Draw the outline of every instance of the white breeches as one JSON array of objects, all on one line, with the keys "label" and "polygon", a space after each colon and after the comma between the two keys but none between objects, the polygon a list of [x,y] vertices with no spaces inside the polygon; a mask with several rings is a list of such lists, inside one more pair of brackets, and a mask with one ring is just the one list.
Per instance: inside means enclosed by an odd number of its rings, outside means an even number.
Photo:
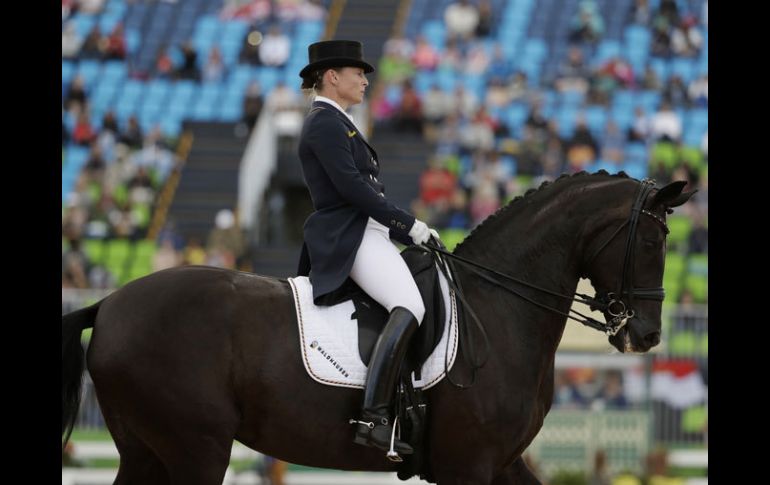
[{"label": "white breeches", "polygon": [[406,308],[416,317],[418,324],[422,322],[425,312],[423,301],[416,284],[406,264],[402,258],[396,246],[390,240],[388,228],[373,219],[369,218],[362,241],[357,253],[349,276],[369,295],[390,312],[394,307],[399,306]]}]

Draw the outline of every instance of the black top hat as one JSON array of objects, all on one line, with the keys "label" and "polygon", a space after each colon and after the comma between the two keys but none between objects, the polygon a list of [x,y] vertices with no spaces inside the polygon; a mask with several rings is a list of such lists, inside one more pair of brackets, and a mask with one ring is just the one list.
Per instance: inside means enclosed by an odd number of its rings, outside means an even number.
[{"label": "black top hat", "polygon": [[369,73],[374,71],[374,67],[363,60],[363,47],[362,43],[358,41],[342,40],[331,40],[313,43],[308,48],[309,64],[303,68],[299,74],[300,77],[304,78],[312,72],[321,69],[335,67],[358,67],[363,68],[365,73]]}]

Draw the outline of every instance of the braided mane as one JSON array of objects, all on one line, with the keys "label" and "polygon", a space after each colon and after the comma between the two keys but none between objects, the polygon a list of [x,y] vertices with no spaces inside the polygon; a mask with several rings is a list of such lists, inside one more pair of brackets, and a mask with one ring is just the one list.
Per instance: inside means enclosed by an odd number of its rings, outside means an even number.
[{"label": "braided mane", "polygon": [[466,238],[455,247],[455,251],[465,245],[485,226],[495,222],[510,212],[512,207],[516,206],[519,201],[523,199],[528,198],[533,194],[540,191],[547,186],[554,184],[563,183],[563,179],[574,179],[580,177],[588,177],[607,176],[616,178],[633,179],[622,171],[615,174],[611,174],[602,169],[592,174],[583,171],[573,174],[563,174],[552,182],[548,181],[544,181],[538,188],[532,188],[526,191],[524,195],[518,196],[486,218],[472,230]]}]

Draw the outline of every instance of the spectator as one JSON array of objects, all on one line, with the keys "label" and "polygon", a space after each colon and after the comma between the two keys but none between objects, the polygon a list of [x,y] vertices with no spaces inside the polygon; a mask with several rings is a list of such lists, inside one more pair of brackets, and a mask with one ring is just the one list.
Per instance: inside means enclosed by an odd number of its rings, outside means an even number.
[{"label": "spectator", "polygon": [[409,59],[415,54],[415,47],[411,40],[407,39],[402,35],[398,34],[387,39],[383,47],[383,52],[389,55],[393,55],[400,58]]},{"label": "spectator", "polygon": [[479,75],[486,72],[490,63],[490,58],[486,51],[485,46],[479,42],[471,42],[469,46],[465,61],[464,71],[466,74]]},{"label": "spectator", "polygon": [[395,114],[396,108],[388,99],[387,95],[387,85],[384,83],[378,83],[374,86],[370,101],[370,111],[375,123],[380,126],[384,126],[388,124],[391,119]]},{"label": "spectator", "polygon": [[233,212],[228,209],[222,209],[217,214],[215,220],[215,226],[208,235],[206,246],[207,253],[212,254],[218,254],[222,263],[221,267],[235,268],[237,261],[243,256],[245,248],[245,241],[243,233],[238,225]]},{"label": "spectator", "polygon": [[567,61],[561,64],[557,71],[555,85],[556,89],[561,92],[565,92],[569,91],[573,92],[586,93],[589,86],[590,73],[584,61],[583,53],[581,49],[573,46],[569,48]]},{"label": "spectator", "polygon": [[415,67],[410,57],[406,57],[395,51],[389,53],[385,53],[381,59],[379,66],[379,75],[381,80],[388,85],[400,84],[409,79],[414,77]]},{"label": "spectator", "polygon": [[484,105],[491,108],[501,108],[509,105],[511,101],[510,93],[511,93],[510,89],[505,84],[502,78],[497,77],[493,77],[488,82],[486,90],[486,96],[484,101]]},{"label": "spectator", "polygon": [[70,20],[66,22],[62,35],[62,59],[76,59],[83,44],[83,40],[76,28],[74,21]]},{"label": "spectator", "polygon": [[586,406],[586,401],[570,378],[566,371],[562,370],[556,370],[554,374],[554,389],[553,404],[555,408],[566,409],[580,409]]},{"label": "spectator", "polygon": [[556,121],[551,120],[549,122],[546,134],[545,148],[541,158],[542,162],[542,174],[552,179],[557,178],[565,169],[565,163],[566,157],[564,143],[559,133],[558,125]]},{"label": "spectator", "polygon": [[535,137],[540,140],[544,139],[548,127],[549,121],[542,112],[542,103],[540,100],[536,100],[531,103],[531,108],[525,121],[524,125],[532,129]]},{"label": "spectator", "polygon": [[512,68],[510,60],[505,55],[503,51],[501,43],[495,43],[492,58],[490,61],[487,73],[488,78],[492,79],[495,78],[506,80],[512,75]]},{"label": "spectator", "polygon": [[125,130],[119,135],[119,142],[124,144],[133,149],[138,149],[142,147],[143,141],[143,134],[137,118],[133,115],[128,118],[128,124]]},{"label": "spectator", "polygon": [[87,95],[85,89],[85,82],[81,75],[77,74],[74,78],[71,83],[64,101],[64,107],[67,111],[71,111],[76,116],[86,110]]},{"label": "spectator", "polygon": [[587,485],[612,485],[611,477],[608,469],[606,453],[600,449],[594,453],[594,463],[593,468],[589,476]]},{"label": "spectator", "polygon": [[631,23],[647,27],[650,23],[652,18],[652,11],[648,0],[634,0],[633,4],[630,6],[627,18],[626,23]]},{"label": "spectator", "polygon": [[652,39],[651,52],[653,56],[668,58],[672,55],[671,46],[671,41],[670,28],[667,20],[662,17],[656,17],[653,23],[652,32]]},{"label": "spectator", "polygon": [[213,46],[209,52],[209,55],[206,63],[203,68],[202,78],[204,82],[211,83],[219,83],[224,80],[225,74],[225,68],[219,48],[217,46]]},{"label": "spectator", "polygon": [[407,81],[403,82],[401,99],[395,113],[395,127],[397,131],[404,131],[422,134],[422,103],[418,94],[414,88],[411,81]]},{"label": "spectator", "polygon": [[667,29],[678,24],[680,19],[677,0],[661,0],[659,7],[655,14],[656,18],[660,19],[666,23]]},{"label": "spectator", "polygon": [[417,68],[423,70],[435,70],[439,63],[440,57],[438,53],[432,45],[426,40],[424,36],[420,35],[417,39],[416,45],[412,57],[412,64]]},{"label": "spectator", "polygon": [[99,59],[103,57],[105,46],[105,40],[102,35],[98,24],[95,24],[86,37],[81,47],[80,56],[83,59]]},{"label": "spectator", "polygon": [[624,137],[615,121],[610,119],[607,122],[605,126],[605,133],[602,142],[602,152],[601,159],[609,161],[619,165],[623,162],[625,145],[625,137]]},{"label": "spectator", "polygon": [[201,245],[199,239],[193,236],[183,250],[183,258],[182,265],[203,265],[206,263],[207,257],[205,250]]},{"label": "spectator", "polygon": [[462,41],[470,40],[474,35],[479,22],[479,13],[476,7],[467,0],[459,0],[448,5],[444,13],[444,21],[446,28],[447,38]]},{"label": "spectator", "polygon": [[164,141],[162,132],[159,126],[156,125],[143,139],[141,149],[131,155],[131,162],[137,167],[143,167],[149,172],[156,173],[160,180],[165,180],[172,170],[175,163],[174,155]]},{"label": "spectator", "polygon": [[263,103],[263,98],[260,84],[256,81],[252,81],[249,85],[246,91],[243,102],[243,120],[247,125],[250,131],[254,127],[262,109]]},{"label": "spectator", "polygon": [[170,79],[174,76],[175,66],[173,59],[169,54],[166,46],[163,46],[159,51],[155,63],[155,74],[158,79]]},{"label": "spectator", "polygon": [[691,106],[699,108],[708,108],[708,75],[706,74],[692,81],[688,87],[688,91],[687,93]]},{"label": "spectator", "polygon": [[646,115],[643,108],[641,106],[637,106],[634,110],[634,118],[628,130],[627,140],[630,142],[638,141],[639,142],[647,142],[651,134],[651,129],[650,120]]},{"label": "spectator", "polygon": [[115,26],[112,32],[106,37],[104,51],[104,58],[107,60],[125,60],[127,50],[123,24],[119,21]]},{"label": "spectator", "polygon": [[608,371],[605,375],[604,382],[601,389],[595,397],[591,407],[595,410],[612,410],[625,409],[629,406],[623,390],[621,374],[616,371]]},{"label": "spectator", "polygon": [[271,0],[225,0],[225,4],[220,12],[220,16],[223,20],[238,19],[243,19],[249,21],[261,21],[266,19],[270,16],[272,9]]},{"label": "spectator", "polygon": [[96,133],[91,125],[89,111],[83,111],[78,114],[76,123],[72,134],[72,138],[75,143],[81,146],[90,146],[96,136]]},{"label": "spectator", "polygon": [[508,85],[509,93],[511,101],[518,101],[516,100],[528,101],[530,93],[527,75],[521,71],[517,71],[510,79]]},{"label": "spectator", "polygon": [[645,68],[645,70],[641,84],[642,89],[647,90],[659,90],[662,88],[662,84],[655,70],[648,64]]},{"label": "spectator", "polygon": [[576,126],[572,137],[567,144],[567,161],[570,168],[573,172],[584,170],[584,168],[595,161],[599,153],[599,145],[597,141],[591,133],[586,124],[585,118],[581,113],[576,122]]},{"label": "spectator", "polygon": [[680,25],[673,29],[671,36],[671,49],[675,55],[685,57],[696,57],[699,53],[703,43],[703,38],[696,26],[696,19],[692,16],[686,16],[682,21]]},{"label": "spectator", "polygon": [[83,13],[90,14],[96,14],[102,11],[104,6],[105,0],[78,0],[77,2],[79,5],[79,11]]},{"label": "spectator", "polygon": [[64,21],[75,15],[79,9],[79,5],[78,0],[62,0],[62,21]]},{"label": "spectator", "polygon": [[263,40],[263,34],[254,26],[252,26],[244,38],[240,53],[239,54],[239,62],[243,64],[256,65],[260,65],[260,46]]},{"label": "spectator", "polygon": [[600,40],[604,33],[604,22],[594,0],[582,0],[579,5],[578,11],[572,20],[568,39],[573,42],[594,44]]},{"label": "spectator", "polygon": [[708,254],[708,230],[704,223],[704,217],[700,210],[697,209],[693,211],[692,218],[692,227],[688,239],[688,253]]},{"label": "spectator", "polygon": [[440,58],[438,68],[440,70],[446,70],[457,73],[461,71],[463,66],[464,58],[456,40],[452,39],[448,39],[444,47],[444,49],[440,54]]},{"label": "spectator", "polygon": [[678,114],[673,110],[671,105],[668,101],[664,100],[661,104],[659,111],[654,114],[650,123],[651,138],[656,141],[660,140],[672,142],[679,141],[682,133],[682,123]]},{"label": "spectator", "polygon": [[180,266],[182,263],[182,257],[173,245],[173,241],[169,238],[165,238],[161,240],[160,246],[156,251],[153,257],[152,268],[154,272],[174,267]]},{"label": "spectator", "polygon": [[463,229],[470,229],[470,215],[468,209],[468,205],[466,193],[463,189],[458,187],[454,192],[451,199],[449,209],[444,213],[440,215],[444,216],[435,221],[435,225],[440,228]]},{"label": "spectator", "polygon": [[420,191],[419,200],[427,210],[427,219],[433,221],[438,219],[439,215],[445,213],[448,209],[457,187],[457,177],[446,168],[443,158],[436,156],[432,156],[428,162],[428,169],[423,172],[420,177],[419,184]]},{"label": "spectator", "polygon": [[672,75],[669,79],[662,93],[663,97],[675,107],[688,107],[689,103],[689,98],[687,93],[687,89],[680,75]]},{"label": "spectator", "polygon": [[542,137],[534,126],[530,124],[525,124],[523,128],[518,150],[517,161],[517,175],[538,176],[543,173],[542,161],[545,150],[545,145]]},{"label": "spectator", "polygon": [[321,3],[321,0],[303,0],[299,8],[298,13],[299,19],[307,21],[323,21],[326,17],[327,12]]},{"label": "spectator", "polygon": [[433,84],[423,97],[422,108],[424,120],[430,125],[436,125],[444,121],[451,111],[453,106],[453,101],[448,93],[441,89],[438,84]]},{"label": "spectator", "polygon": [[260,61],[263,65],[270,66],[281,67],[285,65],[290,54],[291,42],[288,36],[283,33],[278,25],[273,25],[263,39],[259,49],[259,57]]},{"label": "spectator", "polygon": [[183,60],[181,65],[176,72],[176,77],[180,79],[192,80],[196,82],[200,80],[200,72],[197,63],[197,57],[198,55],[190,41],[186,41],[181,47]]},{"label": "spectator", "polygon": [[489,0],[480,0],[478,7],[478,22],[475,31],[476,38],[486,38],[490,36],[493,25],[493,14],[492,7]]}]

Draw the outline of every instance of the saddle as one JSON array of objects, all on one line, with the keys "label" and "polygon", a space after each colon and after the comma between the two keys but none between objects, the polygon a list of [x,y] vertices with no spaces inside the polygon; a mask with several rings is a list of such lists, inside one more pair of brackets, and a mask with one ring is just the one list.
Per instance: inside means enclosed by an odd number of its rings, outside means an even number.
[{"label": "saddle", "polygon": [[[438,270],[430,252],[419,246],[409,246],[400,253],[410,271],[420,292],[426,312],[423,320],[411,341],[403,367],[414,371],[416,379],[420,379],[421,366],[431,354],[441,339],[445,325],[446,312],[439,281]],[[345,284],[333,292],[323,297],[320,303],[331,306],[351,299],[356,311],[350,317],[358,321],[358,349],[362,361],[367,367],[376,342],[389,317],[388,311],[360,288],[352,279],[348,278]]]}]

